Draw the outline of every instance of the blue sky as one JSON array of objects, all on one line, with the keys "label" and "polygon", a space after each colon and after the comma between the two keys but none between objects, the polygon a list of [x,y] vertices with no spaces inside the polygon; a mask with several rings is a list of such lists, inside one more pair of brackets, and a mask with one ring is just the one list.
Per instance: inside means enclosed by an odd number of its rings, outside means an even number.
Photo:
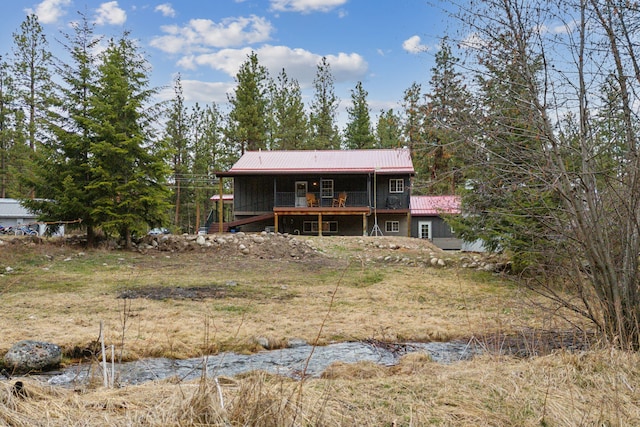
[{"label": "blue sky", "polygon": [[77,11],[81,11],[95,23],[96,35],[117,36],[127,29],[146,54],[152,67],[151,84],[155,87],[165,87],[160,96],[165,98],[173,96],[172,81],[177,73],[181,74],[186,101],[203,104],[216,103],[223,107],[234,86],[234,76],[251,51],[255,51],[261,64],[267,67],[273,78],[284,68],[290,78],[297,79],[303,90],[305,104],[309,107],[313,95],[312,84],[320,60],[324,55],[328,58],[335,81],[336,94],[341,99],[339,123],[341,127],[346,119],[345,108],[351,105],[351,91],[359,80],[366,89],[373,122],[381,109],[398,108],[404,92],[414,81],[427,88],[438,43],[447,30],[447,21],[442,11],[427,0],[121,0],[114,1],[74,0],[11,0],[3,3],[3,21],[0,37],[0,53],[4,56],[12,50],[12,33],[17,32],[27,13],[36,13],[45,31],[52,51],[58,55],[64,54],[57,41],[60,37],[60,30],[68,31],[69,22],[78,19]]}]

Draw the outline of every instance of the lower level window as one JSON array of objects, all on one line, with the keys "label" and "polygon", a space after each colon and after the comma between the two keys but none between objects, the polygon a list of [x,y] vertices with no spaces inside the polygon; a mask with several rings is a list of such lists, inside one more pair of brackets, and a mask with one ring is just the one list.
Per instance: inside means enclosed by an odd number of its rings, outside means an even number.
[{"label": "lower level window", "polygon": [[[322,221],[322,233],[338,233],[338,225],[337,221]],[[303,221],[303,233],[318,233],[318,221]]]},{"label": "lower level window", "polygon": [[395,232],[395,233],[399,232],[399,221],[386,221],[385,224],[385,231],[388,232]]}]

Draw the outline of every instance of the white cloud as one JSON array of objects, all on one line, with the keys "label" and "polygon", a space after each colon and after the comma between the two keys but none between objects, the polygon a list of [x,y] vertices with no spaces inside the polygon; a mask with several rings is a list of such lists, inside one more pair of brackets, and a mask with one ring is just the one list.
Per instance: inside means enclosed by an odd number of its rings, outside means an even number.
[{"label": "white cloud", "polygon": [[421,43],[421,39],[418,35],[414,35],[408,39],[403,42],[402,46],[404,50],[410,53],[415,54],[425,52],[429,50],[428,46]]},{"label": "white cloud", "polygon": [[168,53],[181,53],[202,52],[212,48],[225,48],[267,41],[270,37],[273,29],[271,23],[266,19],[252,15],[251,17],[229,18],[225,19],[218,23],[208,19],[191,19],[187,25],[182,27],[174,25],[160,27],[167,35],[155,37],[151,42],[152,46]]},{"label": "white cloud", "polygon": [[548,26],[544,24],[539,25],[536,29],[539,34],[550,34],[554,35],[563,34],[569,34],[573,33],[576,29],[579,24],[575,21],[570,21],[565,23]]},{"label": "white cloud", "polygon": [[97,15],[95,21],[96,25],[104,25],[108,24],[113,25],[121,25],[125,23],[127,18],[125,11],[119,7],[117,1],[109,1],[111,2],[102,3],[96,12]]},{"label": "white cloud", "polygon": [[169,3],[164,3],[159,5],[154,9],[154,10],[158,12],[161,12],[163,16],[168,17],[175,17],[176,13],[171,4]]},{"label": "white cloud", "polygon": [[55,22],[62,16],[66,14],[64,7],[71,4],[71,0],[44,0],[36,6],[35,10],[30,8],[24,10],[28,14],[33,14],[37,15],[39,22],[46,24]]},{"label": "white cloud", "polygon": [[[227,94],[232,94],[235,87],[235,82],[231,81],[227,82],[207,82],[195,80],[183,79],[181,82],[184,99],[186,102],[193,103],[197,102],[203,104],[209,104],[216,102],[219,106],[228,102]],[[175,98],[175,93],[172,85],[167,85],[159,94],[159,99],[164,100],[170,100]]]},{"label": "white cloud", "polygon": [[[302,88],[311,87],[317,72],[317,67],[323,56],[301,49],[294,49],[284,46],[266,45],[258,49],[245,48],[241,49],[223,49],[219,51],[205,54],[185,56],[179,60],[178,65],[187,69],[195,69],[201,66],[207,66],[215,70],[221,71],[234,78],[243,62],[245,62],[252,51],[257,54],[260,65],[265,66],[272,77],[277,76],[284,67],[289,77],[297,80]],[[331,68],[331,72],[336,83],[347,81],[361,80],[366,74],[368,69],[368,64],[361,55],[353,53],[339,53],[335,55],[325,55]]]},{"label": "white cloud", "polygon": [[345,4],[349,0],[271,0],[271,9],[275,11],[286,12],[312,13],[313,12],[327,12]]}]

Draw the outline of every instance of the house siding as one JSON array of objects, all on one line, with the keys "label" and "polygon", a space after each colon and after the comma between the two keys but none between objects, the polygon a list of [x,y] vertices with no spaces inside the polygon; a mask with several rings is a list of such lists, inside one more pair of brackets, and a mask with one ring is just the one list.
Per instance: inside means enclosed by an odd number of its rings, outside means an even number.
[{"label": "house siding", "polygon": [[[408,237],[408,219],[406,213],[396,214],[383,214],[377,214],[377,222],[381,233],[385,236],[389,236]],[[397,222],[399,227],[397,231],[391,231],[387,229],[387,223]],[[375,221],[376,219],[372,216],[370,220],[369,229],[369,234],[373,236],[373,228],[375,225]]]},{"label": "house siding", "polygon": [[412,216],[411,221],[411,236],[418,238],[420,237],[419,228],[419,222],[426,221],[431,221],[432,242],[441,249],[454,250],[460,250],[462,246],[462,242],[451,229],[444,219],[439,216],[426,215],[422,216]]},{"label": "house siding", "polygon": [[273,178],[260,176],[239,176],[235,178],[234,191],[234,211],[238,216],[247,215],[253,215],[268,212],[272,210],[274,206]]},{"label": "house siding", "polygon": [[[401,175],[377,175],[376,192],[376,205],[377,209],[390,209],[394,210],[401,209],[409,209],[410,199],[410,181],[409,177]],[[400,193],[390,191],[390,184],[392,180],[402,180],[403,184],[403,191]]]}]

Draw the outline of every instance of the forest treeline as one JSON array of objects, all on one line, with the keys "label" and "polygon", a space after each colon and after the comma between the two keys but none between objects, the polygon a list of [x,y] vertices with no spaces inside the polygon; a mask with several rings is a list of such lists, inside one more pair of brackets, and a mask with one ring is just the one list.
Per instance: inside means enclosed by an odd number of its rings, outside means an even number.
[{"label": "forest treeline", "polygon": [[[92,231],[97,224],[104,232],[126,236],[155,225],[170,225],[177,231],[194,232],[203,224],[211,205],[209,199],[217,191],[214,172],[227,169],[247,150],[358,149],[408,147],[412,150],[418,178],[414,193],[453,194],[460,175],[451,142],[438,129],[436,111],[448,115],[455,107],[441,104],[464,100],[463,79],[454,71],[455,59],[445,41],[439,51],[430,93],[424,93],[420,84],[414,82],[405,92],[398,111],[391,109],[378,112],[375,124],[363,84],[359,81],[351,91],[351,105],[347,107],[348,120],[343,130],[338,128],[337,117],[340,101],[335,92],[331,65],[325,57],[318,63],[313,85],[314,96],[309,105],[303,103],[300,85],[283,70],[271,77],[255,53],[249,54],[235,76],[236,88],[228,97],[228,107],[212,103],[186,106],[179,74],[174,81],[174,98],[167,102],[157,103],[158,88],[149,87],[149,63],[129,32],[108,40],[99,37],[84,16],[71,26],[72,30],[59,36],[66,57],[53,57],[45,34],[36,15],[29,15],[13,34],[13,51],[0,59],[0,197],[32,199],[31,205],[42,212],[42,220],[79,220]],[[458,86],[457,100],[451,100],[453,86]],[[55,200],[55,205],[37,202],[42,199]]]}]

